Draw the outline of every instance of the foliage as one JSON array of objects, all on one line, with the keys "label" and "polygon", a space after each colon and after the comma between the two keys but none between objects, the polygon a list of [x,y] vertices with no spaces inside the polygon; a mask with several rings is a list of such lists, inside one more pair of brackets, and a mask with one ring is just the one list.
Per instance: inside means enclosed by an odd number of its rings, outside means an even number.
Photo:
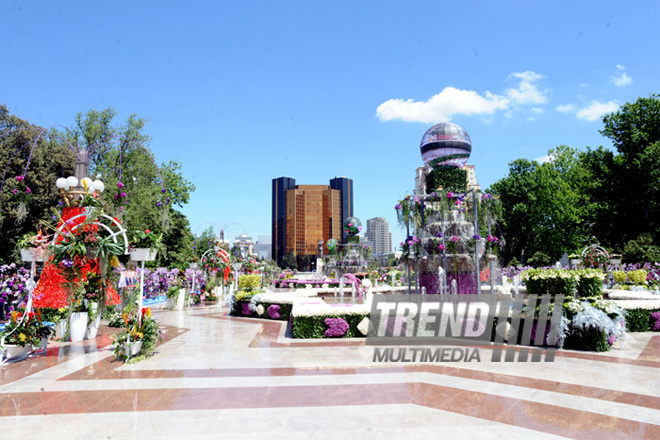
[{"label": "foliage", "polygon": [[[41,128],[11,114],[6,106],[0,104],[0,134],[4,134],[14,129],[24,129],[5,136],[0,137],[0,163],[6,170],[7,178],[0,194],[0,235],[4,244],[0,247],[0,261],[8,262],[19,261],[16,241],[25,234],[39,229],[39,225],[51,220],[51,208],[57,204],[59,198],[57,188],[53,183],[60,176],[73,174],[73,153],[54,136],[50,134],[41,137],[33,151],[30,166],[25,174],[25,169],[32,145],[40,132]],[[21,223],[16,223],[18,206],[11,192],[17,188],[19,183],[31,188],[31,198],[27,206],[27,218]],[[18,182],[13,176],[26,176],[22,182]]]},{"label": "foliage", "polygon": [[635,263],[660,262],[660,246],[656,245],[651,234],[646,233],[640,235],[637,239],[629,241],[625,246],[623,252],[623,260],[627,263]]},{"label": "foliage", "polygon": [[587,351],[602,352],[609,351],[611,347],[608,341],[608,334],[596,326],[591,326],[583,329],[579,328],[573,328],[565,340],[564,345],[564,349],[571,349]]},{"label": "foliage", "polygon": [[648,273],[645,269],[637,269],[639,270],[629,271],[626,275],[628,279],[633,285],[637,285],[639,286],[643,285],[647,285],[647,281]]},{"label": "foliage", "polygon": [[576,270],[535,268],[526,270],[521,273],[521,278],[527,289],[527,293],[540,295],[544,294],[557,295],[564,295],[566,298],[573,297],[577,292],[578,296],[585,297],[602,296],[604,275],[603,271],[596,269],[580,269]]},{"label": "foliage", "polygon": [[426,177],[426,182],[427,194],[440,188],[445,191],[451,191],[461,193],[467,191],[467,171],[450,165],[433,165],[432,162],[433,169]]},{"label": "foliage", "polygon": [[297,262],[295,256],[293,252],[288,252],[290,253],[287,253],[283,260],[282,264],[283,268],[288,269],[297,269]]},{"label": "foliage", "polygon": [[154,232],[149,229],[139,230],[133,232],[130,242],[132,248],[141,248],[160,249],[162,246],[162,238],[163,234],[158,234]]},{"label": "foliage", "polygon": [[651,325],[651,316],[652,310],[639,309],[626,310],[626,326],[628,331],[633,332],[646,332],[650,331]]}]

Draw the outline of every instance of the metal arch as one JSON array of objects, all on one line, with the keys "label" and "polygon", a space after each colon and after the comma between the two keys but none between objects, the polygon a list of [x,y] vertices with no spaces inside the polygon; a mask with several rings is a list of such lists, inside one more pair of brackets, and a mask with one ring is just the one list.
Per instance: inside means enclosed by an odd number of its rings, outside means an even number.
[{"label": "metal arch", "polygon": [[584,258],[587,254],[587,253],[591,251],[595,251],[598,255],[601,255],[609,258],[609,252],[600,246],[598,245],[592,244],[586,247],[585,247],[581,253],[581,257]]},{"label": "metal arch", "polygon": [[[126,233],[127,231],[118,220],[103,213],[100,217],[105,217],[118,227],[118,231],[114,232],[108,225],[95,220],[92,224],[101,226],[110,233],[108,237],[112,237],[114,243],[118,243],[117,236],[121,235],[124,242],[124,255],[128,254],[128,241]],[[56,231],[53,238],[52,244],[56,244],[59,237],[62,236],[60,233],[67,223],[65,221]],[[76,219],[86,215],[84,212],[69,219],[69,221]],[[72,232],[85,223],[79,223],[70,228]]]}]

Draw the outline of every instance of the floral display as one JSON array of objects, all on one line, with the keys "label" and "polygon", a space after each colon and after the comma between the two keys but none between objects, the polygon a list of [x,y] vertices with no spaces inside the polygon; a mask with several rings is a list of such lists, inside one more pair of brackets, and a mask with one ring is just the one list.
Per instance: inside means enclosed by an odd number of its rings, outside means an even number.
[{"label": "floral display", "polygon": [[349,328],[348,322],[342,318],[326,318],[324,321],[327,327],[325,334],[326,337],[340,337],[344,336],[347,332]]},{"label": "floral display", "polygon": [[269,316],[273,319],[279,319],[280,317],[280,305],[275,304],[268,306],[267,312]]},{"label": "floral display", "polygon": [[21,267],[17,267],[15,263],[11,263],[13,264],[0,266],[0,320],[7,319],[12,311],[16,310],[19,305],[19,301],[25,296],[27,289],[27,283],[29,279],[29,271]]},{"label": "floral display", "polygon": [[116,345],[114,352],[115,357],[126,360],[130,359],[130,355],[126,352],[126,345],[140,341],[142,345],[141,351],[139,356],[133,359],[134,362],[146,358],[152,354],[158,341],[162,340],[163,330],[155,319],[151,315],[151,308],[142,308],[139,312],[136,310],[130,310],[122,315],[123,326],[122,327],[123,331],[114,337],[114,341]]},{"label": "floral display", "polygon": [[46,339],[50,337],[51,331],[43,322],[41,317],[41,313],[38,309],[36,312],[30,312],[26,314],[19,313],[18,311],[12,311],[10,315],[11,317],[10,322],[0,334],[0,338],[5,337],[4,343],[7,344],[17,345],[23,347],[28,345],[39,346],[42,339]]}]

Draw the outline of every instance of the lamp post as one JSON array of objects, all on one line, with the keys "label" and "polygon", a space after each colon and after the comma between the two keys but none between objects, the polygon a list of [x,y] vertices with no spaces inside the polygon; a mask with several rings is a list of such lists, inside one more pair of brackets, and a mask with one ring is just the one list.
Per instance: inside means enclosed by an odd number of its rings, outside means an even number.
[{"label": "lamp post", "polygon": [[93,195],[96,192],[101,193],[104,191],[105,187],[104,183],[99,179],[92,181],[92,179],[88,177],[83,177],[80,181],[74,176],[70,176],[66,178],[61,177],[57,179],[55,183],[58,189],[63,202],[65,203],[67,207],[77,207],[81,205],[85,197],[89,195]]}]

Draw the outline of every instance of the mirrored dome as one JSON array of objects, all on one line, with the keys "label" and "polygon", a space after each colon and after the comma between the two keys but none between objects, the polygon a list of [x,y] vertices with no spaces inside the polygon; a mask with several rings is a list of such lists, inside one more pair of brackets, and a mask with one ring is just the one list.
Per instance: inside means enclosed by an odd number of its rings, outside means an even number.
[{"label": "mirrored dome", "polygon": [[420,149],[423,161],[429,166],[440,165],[450,165],[458,167],[463,167],[468,161],[471,151],[471,140],[469,134],[459,125],[449,122],[444,122],[435,125],[425,132],[421,142]]}]

